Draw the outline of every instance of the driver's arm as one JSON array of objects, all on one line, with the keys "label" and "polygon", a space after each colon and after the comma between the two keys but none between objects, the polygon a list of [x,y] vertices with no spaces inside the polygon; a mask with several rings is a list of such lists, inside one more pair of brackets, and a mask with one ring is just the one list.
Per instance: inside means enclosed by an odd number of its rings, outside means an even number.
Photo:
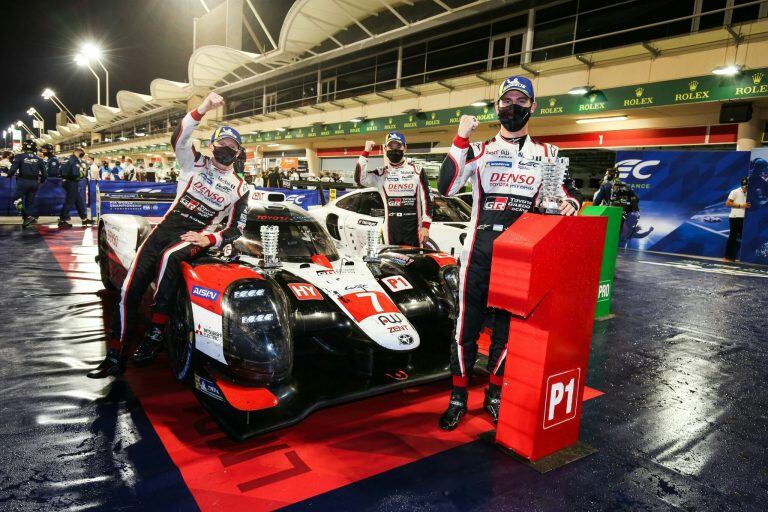
[{"label": "driver's arm", "polygon": [[432,215],[434,210],[434,206],[429,188],[429,185],[426,173],[421,167],[418,167],[419,177],[419,185],[417,193],[421,216],[421,225],[420,227],[429,229],[432,221]]},{"label": "driver's arm", "polygon": [[367,168],[369,153],[370,152],[364,151],[361,154],[355,167],[354,175],[354,179],[357,184],[362,187],[378,187],[380,183],[383,172],[381,169],[368,170]]},{"label": "driver's arm", "polygon": [[454,140],[448,154],[441,165],[438,181],[438,189],[441,194],[448,196],[454,195],[461,191],[466,183],[476,172],[479,160],[484,151],[484,143],[478,143],[470,144],[469,139],[457,135]]},{"label": "driver's arm", "polygon": [[246,188],[245,193],[236,201],[233,203],[228,212],[228,220],[227,224],[222,230],[208,234],[207,237],[212,246],[221,247],[231,243],[241,236],[245,226],[249,193]]}]

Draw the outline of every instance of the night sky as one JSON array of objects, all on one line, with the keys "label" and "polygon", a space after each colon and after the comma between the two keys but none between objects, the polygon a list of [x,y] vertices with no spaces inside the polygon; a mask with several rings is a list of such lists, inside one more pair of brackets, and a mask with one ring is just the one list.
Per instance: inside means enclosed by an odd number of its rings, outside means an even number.
[{"label": "night sky", "polygon": [[[92,115],[91,107],[96,101],[96,80],[87,68],[77,66],[72,60],[83,41],[95,41],[106,51],[102,59],[110,74],[110,106],[116,106],[115,97],[117,91],[124,89],[149,95],[149,84],[155,77],[187,82],[187,63],[192,51],[192,34],[193,18],[204,15],[205,11],[199,0],[25,0],[3,2],[1,38],[6,72],[0,80],[3,100],[0,104],[0,127],[6,127],[19,118],[31,127],[33,120],[25,113],[29,107],[34,107],[45,117],[46,129],[55,129],[56,106],[41,97],[42,90],[49,86],[72,112]],[[281,20],[276,20],[269,10],[285,0],[255,0],[255,5],[277,39]],[[211,9],[224,0],[205,0]],[[104,96],[104,78],[102,77],[102,96]],[[280,6],[281,15],[286,9]]]}]

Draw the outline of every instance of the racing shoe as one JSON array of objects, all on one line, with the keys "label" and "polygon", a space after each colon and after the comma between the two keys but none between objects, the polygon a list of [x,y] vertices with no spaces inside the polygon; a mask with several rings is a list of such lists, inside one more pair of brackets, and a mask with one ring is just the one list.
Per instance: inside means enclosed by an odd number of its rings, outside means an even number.
[{"label": "racing shoe", "polygon": [[450,431],[456,428],[460,420],[467,413],[467,399],[468,395],[466,390],[456,390],[454,389],[451,394],[448,408],[443,414],[439,421],[439,427],[443,430]]},{"label": "racing shoe", "polygon": [[81,224],[82,227],[86,227],[93,226],[94,223],[93,220],[86,218],[84,219],[82,219]]},{"label": "racing shoe", "polygon": [[497,386],[491,386],[485,390],[485,398],[483,404],[484,410],[489,413],[495,425],[498,421],[500,404],[501,400],[501,388]]},{"label": "racing shoe", "polygon": [[151,363],[155,359],[157,352],[164,340],[163,327],[158,325],[151,325],[145,333],[144,339],[132,355],[132,361],[138,365],[143,365]]},{"label": "racing shoe", "polygon": [[58,223],[58,228],[64,229],[68,229],[73,227],[74,226],[70,223],[64,220],[60,220]]},{"label": "racing shoe", "polygon": [[37,218],[33,217],[28,217],[22,224],[22,228],[25,229],[32,225],[36,224],[37,222]]},{"label": "racing shoe", "polygon": [[96,368],[87,373],[87,378],[98,379],[120,375],[125,371],[125,357],[115,350],[110,348],[105,358]]}]

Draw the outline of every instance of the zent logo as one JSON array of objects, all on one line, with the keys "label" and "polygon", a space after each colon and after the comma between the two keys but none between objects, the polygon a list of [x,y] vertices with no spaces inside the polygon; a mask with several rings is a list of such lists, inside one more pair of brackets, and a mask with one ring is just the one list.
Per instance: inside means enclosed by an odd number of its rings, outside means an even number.
[{"label": "zent logo", "polygon": [[212,301],[216,301],[219,295],[218,291],[213,290],[198,286],[194,286],[192,290],[192,295],[208,300]]},{"label": "zent logo", "polygon": [[644,161],[637,159],[628,159],[615,163],[619,171],[619,177],[622,179],[626,179],[631,175],[634,179],[643,180],[648,179],[652,174],[648,172],[643,172],[644,169],[651,167],[658,166],[661,162],[658,160],[652,160]]},{"label": "zent logo", "polygon": [[575,418],[578,407],[577,403],[580,379],[580,368],[570,370],[550,376],[547,380],[547,386],[543,424],[544,429],[550,428]]},{"label": "zent logo", "polygon": [[322,296],[315,286],[310,284],[300,283],[288,283],[288,286],[291,290],[298,300],[323,300]]},{"label": "zent logo", "polygon": [[413,289],[412,285],[402,276],[397,275],[395,276],[390,276],[382,279],[382,282],[393,292],[398,292],[404,290]]}]

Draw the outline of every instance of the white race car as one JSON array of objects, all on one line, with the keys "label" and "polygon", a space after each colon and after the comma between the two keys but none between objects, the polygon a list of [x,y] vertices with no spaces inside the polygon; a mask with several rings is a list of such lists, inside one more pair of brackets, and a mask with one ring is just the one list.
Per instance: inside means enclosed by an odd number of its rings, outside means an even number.
[{"label": "white race car", "polygon": [[[352,191],[322,207],[310,207],[309,213],[324,226],[340,251],[350,255],[359,256],[364,255],[368,231],[375,226],[382,230],[384,218],[384,205],[379,193],[374,187]],[[457,256],[462,248],[471,214],[471,209],[467,204],[459,199],[433,194],[434,208],[430,230],[430,236],[424,247]]]}]

